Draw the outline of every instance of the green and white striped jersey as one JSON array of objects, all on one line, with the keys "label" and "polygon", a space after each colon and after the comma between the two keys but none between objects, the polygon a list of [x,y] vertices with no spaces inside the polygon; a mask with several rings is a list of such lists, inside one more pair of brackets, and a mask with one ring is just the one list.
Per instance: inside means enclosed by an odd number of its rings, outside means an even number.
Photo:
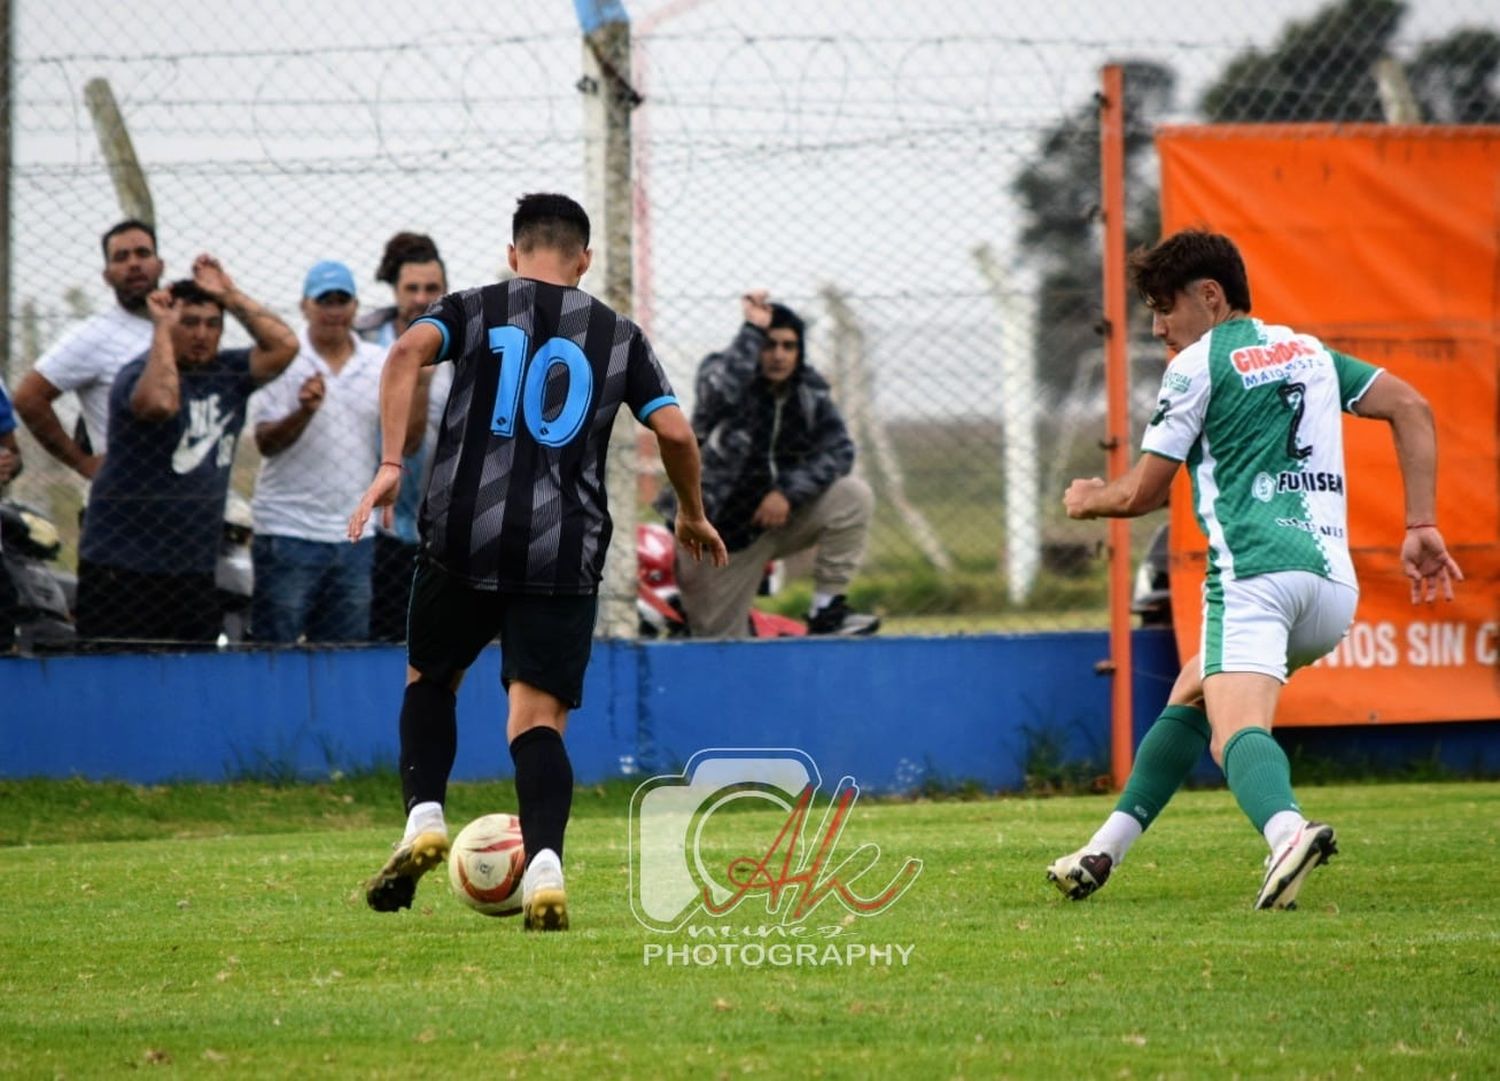
[{"label": "green and white striped jersey", "polygon": [[1347,544],[1347,505],[1341,411],[1351,411],[1382,370],[1327,348],[1313,336],[1246,318],[1220,324],[1174,358],[1165,371],[1157,406],[1143,437],[1143,451],[1188,464],[1197,518],[1209,541],[1208,575],[1235,580],[1275,571],[1304,570],[1358,588]]}]

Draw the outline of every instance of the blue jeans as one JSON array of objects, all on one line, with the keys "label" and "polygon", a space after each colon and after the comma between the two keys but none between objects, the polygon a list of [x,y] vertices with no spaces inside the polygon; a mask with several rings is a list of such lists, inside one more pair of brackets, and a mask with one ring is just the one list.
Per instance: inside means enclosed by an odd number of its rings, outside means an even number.
[{"label": "blue jeans", "polygon": [[250,635],[256,642],[293,644],[303,635],[308,643],[367,641],[370,635],[371,573],[374,549],[374,537],[355,542],[325,543],[275,535],[256,535],[253,540],[254,585]]}]

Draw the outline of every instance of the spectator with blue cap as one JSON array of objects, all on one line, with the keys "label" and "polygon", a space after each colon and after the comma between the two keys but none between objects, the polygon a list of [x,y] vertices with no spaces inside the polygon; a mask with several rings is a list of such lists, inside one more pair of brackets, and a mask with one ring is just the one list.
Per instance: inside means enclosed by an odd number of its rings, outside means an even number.
[{"label": "spectator with blue cap", "polygon": [[263,458],[252,501],[254,588],[250,632],[255,641],[278,644],[365,641],[369,636],[373,526],[353,545],[346,540],[345,509],[357,501],[378,465],[379,386],[385,353],[352,332],[358,305],[354,275],[344,263],[326,259],[312,266],[305,279],[301,307],[306,324],[299,337],[300,351],[283,374],[256,394],[251,404],[255,442]]}]

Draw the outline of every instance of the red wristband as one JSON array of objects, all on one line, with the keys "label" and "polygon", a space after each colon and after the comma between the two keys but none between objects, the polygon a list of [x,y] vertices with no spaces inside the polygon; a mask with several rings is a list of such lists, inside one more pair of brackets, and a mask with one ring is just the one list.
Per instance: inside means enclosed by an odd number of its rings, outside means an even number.
[{"label": "red wristband", "polygon": [[393,466],[407,473],[408,471],[404,464],[398,461],[382,460],[379,464],[382,466]]},{"label": "red wristband", "polygon": [[1418,523],[1405,526],[1407,531],[1426,528],[1437,528],[1435,523]]}]

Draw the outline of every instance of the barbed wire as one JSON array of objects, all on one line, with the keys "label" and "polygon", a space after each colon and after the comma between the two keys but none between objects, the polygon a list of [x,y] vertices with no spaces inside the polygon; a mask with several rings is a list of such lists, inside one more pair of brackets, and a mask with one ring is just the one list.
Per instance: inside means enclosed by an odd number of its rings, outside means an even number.
[{"label": "barbed wire", "polygon": [[[1274,54],[1283,33],[1337,5],[1288,0],[1200,15],[1169,3],[1130,2],[1078,13],[973,0],[938,6],[875,2],[705,4],[663,22],[664,6],[629,4],[642,31],[635,40],[636,311],[689,407],[699,360],[733,337],[745,288],[763,285],[810,317],[809,361],[836,373],[878,500],[862,599],[919,628],[1054,627],[1103,620],[1102,567],[1076,552],[1085,536],[1054,507],[1059,478],[1098,471],[1097,190],[1095,95],[1101,63],[1126,60],[1168,73],[1154,106],[1127,115],[1127,138],[1147,148],[1132,162],[1133,216],[1152,207],[1151,131],[1161,122],[1202,121],[1210,87],[1255,91],[1265,120],[1336,113],[1352,70],[1332,40],[1289,69],[1236,67]],[[404,228],[433,235],[455,288],[492,280],[503,264],[511,203],[523,191],[554,188],[582,194],[584,153],[593,147],[582,117],[581,41],[564,2],[436,3],[418,13],[376,5],[253,0],[214,14],[218,32],[207,46],[189,18],[128,19],[122,7],[19,3],[14,69],[12,384],[85,308],[103,313],[114,301],[99,283],[98,234],[121,215],[84,97],[91,79],[109,80],[150,183],[170,278],[201,249],[220,253],[246,289],[296,324],[301,277],[315,261],[335,257],[351,266],[366,309],[390,302],[372,275],[385,239]],[[1014,479],[1001,476],[1009,370],[1020,356],[1035,368],[1036,507],[1045,564],[1028,591],[1015,591],[1004,553],[1002,510]],[[1483,0],[1455,0],[1411,10],[1382,43],[1384,53],[1411,69],[1465,26],[1493,33],[1499,20]],[[83,483],[30,443],[21,494],[52,509],[74,558]],[[1027,241],[1030,210],[1015,188],[1029,167],[1060,162],[1050,182],[1073,185],[1056,224],[1067,240]],[[1458,95],[1500,94],[1476,37]],[[923,518],[953,570],[940,572],[910,514]],[[242,441],[235,488],[251,495],[255,463]],[[1139,365],[1158,364],[1161,356],[1143,344]]]}]

